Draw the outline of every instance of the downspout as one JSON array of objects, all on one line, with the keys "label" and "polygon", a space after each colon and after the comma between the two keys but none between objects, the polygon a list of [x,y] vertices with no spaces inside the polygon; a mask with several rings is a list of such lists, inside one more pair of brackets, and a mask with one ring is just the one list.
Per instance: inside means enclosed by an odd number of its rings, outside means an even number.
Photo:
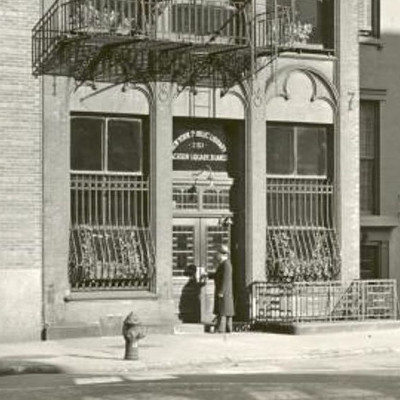
[{"label": "downspout", "polygon": [[[44,107],[45,109],[44,95],[45,91],[44,76],[42,76],[37,78],[40,79],[40,91],[41,117],[41,121],[40,125],[41,133],[41,190],[42,197],[41,212],[41,242],[42,264],[42,272],[41,276],[42,290],[42,301],[41,314],[42,323],[41,336],[41,340],[46,340],[47,320],[46,295],[45,264],[45,259],[44,226],[45,222],[44,211],[44,203],[45,199],[44,190],[44,125]],[[40,19],[44,14],[44,0],[40,0]]]}]

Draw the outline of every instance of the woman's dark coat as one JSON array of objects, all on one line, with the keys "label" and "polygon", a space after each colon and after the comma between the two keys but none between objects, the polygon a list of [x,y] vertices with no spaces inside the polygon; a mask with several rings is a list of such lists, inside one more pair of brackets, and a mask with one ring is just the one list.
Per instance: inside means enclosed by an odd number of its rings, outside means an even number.
[{"label": "woman's dark coat", "polygon": [[213,277],[215,282],[214,309],[214,314],[222,316],[234,316],[234,304],[233,300],[232,279],[232,266],[230,260],[223,260],[218,266]]}]

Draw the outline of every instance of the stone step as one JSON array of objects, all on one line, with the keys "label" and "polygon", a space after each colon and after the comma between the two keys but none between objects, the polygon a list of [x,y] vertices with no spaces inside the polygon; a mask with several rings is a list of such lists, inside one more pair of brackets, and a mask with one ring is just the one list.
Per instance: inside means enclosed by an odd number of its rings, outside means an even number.
[{"label": "stone step", "polygon": [[286,324],[272,323],[268,324],[264,327],[263,331],[274,333],[279,333],[299,335],[326,334],[333,333],[359,332],[368,331],[400,329],[400,320],[378,320],[358,321],[323,322],[310,322]]},{"label": "stone step", "polygon": [[174,326],[174,333],[177,334],[201,334],[205,332],[205,329],[203,324],[199,323],[182,323]]},{"label": "stone step", "polygon": [[[54,340],[87,337],[95,337],[118,336],[122,337],[122,321],[115,320],[113,324],[108,321],[108,323],[74,324],[68,324],[50,325],[43,331],[42,338],[44,340]],[[146,334],[170,334],[174,332],[172,324],[143,324],[142,326]]]}]

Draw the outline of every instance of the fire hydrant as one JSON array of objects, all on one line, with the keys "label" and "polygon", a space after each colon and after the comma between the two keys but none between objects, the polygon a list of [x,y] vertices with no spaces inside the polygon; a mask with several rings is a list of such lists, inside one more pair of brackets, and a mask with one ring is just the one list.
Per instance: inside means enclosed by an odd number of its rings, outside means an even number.
[{"label": "fire hydrant", "polygon": [[125,351],[124,360],[138,360],[139,356],[138,351],[138,344],[139,340],[145,337],[144,331],[140,321],[138,317],[132,312],[124,319],[122,333],[125,340]]}]

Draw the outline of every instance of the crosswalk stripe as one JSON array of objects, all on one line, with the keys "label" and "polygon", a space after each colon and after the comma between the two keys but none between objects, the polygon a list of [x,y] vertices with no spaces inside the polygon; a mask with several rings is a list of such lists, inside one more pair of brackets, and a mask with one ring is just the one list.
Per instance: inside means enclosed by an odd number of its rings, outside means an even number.
[{"label": "crosswalk stripe", "polygon": [[264,373],[275,373],[282,372],[282,368],[281,368],[277,366],[269,366],[249,367],[251,368],[247,367],[243,366],[245,367],[240,367],[224,368],[214,371],[215,374],[224,375],[247,374],[251,374],[251,375],[255,374]]},{"label": "crosswalk stripe", "polygon": [[162,380],[168,380],[175,379],[178,377],[171,375],[166,374],[164,375],[159,375],[154,374],[146,376],[134,375],[136,376],[130,375],[126,375],[124,376],[125,380],[134,381],[143,381]]},{"label": "crosswalk stripe", "polygon": [[102,377],[79,378],[75,378],[75,381],[74,379],[76,385],[88,385],[95,384],[116,383],[121,382],[124,380],[120,377],[114,376],[104,376]]}]

